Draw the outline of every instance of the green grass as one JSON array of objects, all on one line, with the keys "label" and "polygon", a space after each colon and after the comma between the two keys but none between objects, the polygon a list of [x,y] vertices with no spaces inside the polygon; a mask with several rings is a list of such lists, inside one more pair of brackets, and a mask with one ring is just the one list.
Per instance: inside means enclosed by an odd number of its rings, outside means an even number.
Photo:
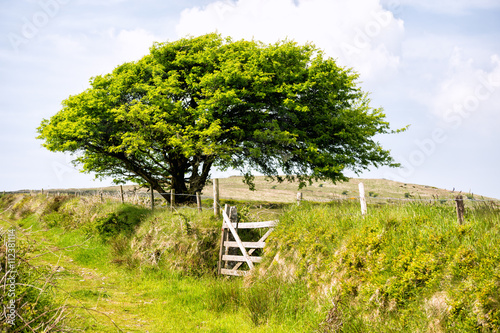
[{"label": "green grass", "polygon": [[[100,229],[96,226],[108,221],[109,217],[119,221],[126,206],[107,203],[102,207],[81,207],[71,198],[55,211],[37,203],[38,198],[34,197],[30,200],[22,199],[18,209],[28,212],[24,218],[16,222],[26,230],[26,235],[38,248],[32,250],[33,262],[54,269],[57,282],[56,299],[65,302],[71,309],[69,325],[87,332],[116,332],[118,327],[127,332],[190,332],[197,331],[220,332],[287,332],[302,331],[303,323],[296,318],[292,321],[282,322],[280,318],[269,314],[261,315],[255,308],[255,300],[266,299],[267,291],[261,286],[245,286],[242,280],[218,277],[214,275],[217,262],[220,221],[213,218],[208,210],[200,215],[194,210],[184,210],[172,213],[168,210],[158,210],[151,214],[141,213],[141,220],[133,225],[133,233],[127,228],[118,230],[109,237],[101,237]],[[237,297],[226,304],[220,304],[217,296],[220,291],[226,292],[228,285],[237,293]],[[53,216],[57,214],[72,219],[63,221],[58,217],[59,223],[47,223],[46,216]],[[164,252],[156,262],[150,262],[151,254],[163,247]],[[127,258],[136,258],[134,264],[128,263]],[[127,226],[128,217],[123,217],[123,225]]]},{"label": "green grass", "polygon": [[215,276],[221,223],[208,209],[200,213],[193,209],[149,211],[139,207],[108,202],[103,204],[78,198],[58,199],[53,202],[32,198],[0,199],[3,204],[14,208],[4,213],[16,218],[32,241],[33,256],[47,253],[32,260],[54,269],[57,282],[56,301],[65,301],[72,309],[69,324],[88,332],[117,332],[116,325],[126,332],[405,332],[499,332],[500,322],[500,210],[495,204],[475,203],[467,207],[464,225],[458,225],[453,202],[416,203],[412,202],[376,204],[369,205],[367,216],[361,216],[358,203],[353,200],[324,204],[308,203],[261,208],[238,202],[241,220],[262,220],[279,217],[280,222],[269,238],[264,253],[264,260],[249,277],[241,278]]},{"label": "green grass", "polygon": [[[212,310],[210,299],[210,291],[216,284],[221,290],[227,281],[210,276],[201,278],[189,276],[152,267],[144,267],[133,271],[123,266],[110,264],[110,247],[97,240],[90,240],[80,246],[60,251],[58,249],[82,243],[87,237],[79,231],[64,231],[56,228],[43,231],[43,237],[39,239],[40,224],[36,222],[34,217],[30,217],[20,222],[34,232],[30,236],[30,240],[36,240],[41,249],[31,254],[35,255],[51,250],[52,252],[32,261],[50,267],[64,267],[63,271],[56,273],[57,284],[56,293],[57,299],[64,302],[72,309],[69,325],[87,332],[116,332],[115,324],[126,332],[188,332],[206,330],[216,332],[224,331],[231,332],[236,328],[246,332],[254,329],[251,320],[244,309],[237,309],[229,312]],[[287,332],[287,328],[282,330],[264,325],[257,331],[264,332],[268,331]]]}]

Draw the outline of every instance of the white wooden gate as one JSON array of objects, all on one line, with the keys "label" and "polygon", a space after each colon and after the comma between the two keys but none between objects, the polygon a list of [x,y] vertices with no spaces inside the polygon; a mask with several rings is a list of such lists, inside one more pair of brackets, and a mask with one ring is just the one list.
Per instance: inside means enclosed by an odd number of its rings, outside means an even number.
[{"label": "white wooden gate", "polygon": [[[246,263],[251,271],[254,267],[254,263],[260,263],[263,257],[253,256],[252,255],[258,248],[264,248],[266,240],[276,225],[278,221],[252,222],[239,223],[230,219],[230,208],[226,204],[223,214],[222,232],[218,268],[218,273],[220,274],[238,276],[245,276],[250,271],[239,270],[243,263]],[[257,242],[242,242],[238,234],[238,229],[255,229],[258,228],[270,228]],[[228,254],[230,248],[238,248],[242,254],[239,255],[232,255]],[[238,263],[233,267],[229,269],[227,263],[231,261]],[[229,241],[229,234],[232,234],[234,241]]]}]

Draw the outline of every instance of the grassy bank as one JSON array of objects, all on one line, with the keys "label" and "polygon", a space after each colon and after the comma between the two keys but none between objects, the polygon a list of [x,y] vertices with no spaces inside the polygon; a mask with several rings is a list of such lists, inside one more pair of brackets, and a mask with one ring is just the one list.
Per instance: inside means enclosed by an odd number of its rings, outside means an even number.
[{"label": "grassy bank", "polygon": [[324,324],[326,329],[353,332],[500,332],[500,210],[496,207],[481,203],[468,210],[465,225],[457,225],[454,207],[436,203],[432,205],[413,204],[395,205],[370,209],[370,216],[360,217],[356,212],[358,207],[350,205],[311,206],[294,209],[286,213],[269,241],[270,246],[267,250],[268,263],[261,266],[261,276],[277,276],[288,281],[305,281],[311,295],[325,295],[331,301],[331,309]]},{"label": "grassy bank", "polygon": [[[369,207],[369,216],[360,217],[358,204],[346,202],[319,205],[283,206],[279,217],[280,223],[267,242],[263,263],[246,279],[215,276],[221,220],[214,219],[208,211],[200,214],[192,208],[179,211],[159,210],[152,212],[139,206],[123,205],[109,201],[103,204],[88,198],[32,196],[16,196],[0,198],[4,220],[13,219],[36,244],[32,259],[50,268],[57,279],[56,302],[64,301],[72,309],[69,323],[86,331],[113,332],[119,329],[129,332],[187,332],[194,331],[229,332],[500,332],[500,209],[490,203],[475,203],[467,208],[465,225],[457,225],[454,207],[446,202],[390,204]],[[256,211],[240,206],[241,219],[276,217],[277,211]]]},{"label": "grassy bank", "polygon": [[[87,332],[188,332],[197,331],[220,332],[287,332],[302,331],[305,319],[280,321],[276,319],[263,321],[252,313],[256,313],[254,295],[245,291],[253,289],[240,279],[227,279],[216,276],[220,221],[213,218],[209,212],[201,214],[189,209],[177,212],[157,210],[153,213],[141,207],[110,202],[103,203],[86,198],[31,196],[9,196],[1,199],[4,211],[2,223],[6,225],[10,221],[19,227],[21,237],[34,244],[29,253],[32,262],[47,269],[52,277],[55,301],[66,304],[68,316],[66,321],[69,327],[80,329]],[[237,297],[237,301],[226,298]]]}]

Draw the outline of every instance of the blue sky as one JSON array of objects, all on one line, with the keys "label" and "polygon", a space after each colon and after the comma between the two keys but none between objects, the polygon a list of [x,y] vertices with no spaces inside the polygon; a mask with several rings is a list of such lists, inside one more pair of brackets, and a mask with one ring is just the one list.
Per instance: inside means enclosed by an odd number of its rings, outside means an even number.
[{"label": "blue sky", "polygon": [[155,41],[164,41],[216,31],[236,39],[256,39],[271,43],[287,37],[301,43],[312,42],[343,66],[351,67],[360,73],[363,89],[370,92],[373,107],[383,107],[393,129],[409,125],[409,130],[403,134],[382,136],[377,138],[404,167],[397,169],[374,169],[359,176],[370,178],[385,178],[411,183],[417,183],[500,198],[499,153],[500,129],[500,0],[432,0],[363,0],[347,1],[325,0],[190,0],[186,1],[132,0],[26,0],[0,1],[0,190],[76,187],[96,187],[108,185],[111,181],[97,182],[92,175],[81,174],[70,164],[71,156],[48,152],[35,137],[37,128],[43,118],[49,118],[60,109],[62,100],[87,88],[91,76],[108,73],[119,64],[141,58]]}]

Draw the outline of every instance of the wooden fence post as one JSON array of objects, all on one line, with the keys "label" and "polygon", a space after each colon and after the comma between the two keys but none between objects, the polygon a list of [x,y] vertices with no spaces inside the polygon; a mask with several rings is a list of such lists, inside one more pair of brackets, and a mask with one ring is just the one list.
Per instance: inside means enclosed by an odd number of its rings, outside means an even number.
[{"label": "wooden fence post", "polygon": [[302,194],[303,193],[299,192],[297,194],[297,205],[301,205],[300,204],[302,200]]},{"label": "wooden fence post", "polygon": [[154,210],[154,193],[153,186],[151,183],[150,188],[150,190],[151,194],[150,192],[151,204],[151,210]]},{"label": "wooden fence post", "polygon": [[[238,232],[238,224],[237,207],[235,206],[231,206],[227,215],[228,215],[231,222],[232,223],[236,223],[236,227],[235,228],[236,232]],[[239,250],[236,248],[230,248],[226,247],[225,254],[228,255],[237,255]],[[228,232],[226,239],[228,241],[235,241],[235,239],[232,233]],[[229,261],[231,262],[226,262],[226,268],[233,268],[237,263],[238,262],[233,262]],[[226,211],[227,213],[227,208]]]},{"label": "wooden fence post", "polygon": [[124,186],[120,185],[121,201],[122,204],[124,204],[124,194],[123,187]]},{"label": "wooden fence post", "polygon": [[367,207],[365,195],[364,185],[361,181],[358,186],[359,188],[360,197],[361,211],[362,215],[366,215],[367,213]]},{"label": "wooden fence post", "polygon": [[175,204],[175,189],[171,189],[170,194],[170,202],[171,210],[173,211]]},{"label": "wooden fence post", "polygon": [[[223,257],[225,251],[227,251],[227,247],[226,247],[224,252],[224,242],[227,241],[228,236],[228,232],[226,228],[224,228],[225,221],[223,220],[221,232],[221,237],[220,248],[218,266],[218,274],[220,275],[222,267],[222,255]],[[226,204],[224,208],[225,212],[229,215],[230,207]],[[215,182],[214,184],[214,190],[215,188]]]},{"label": "wooden fence post", "polygon": [[465,211],[463,197],[462,195],[458,195],[455,200],[456,201],[457,219],[457,220],[460,225],[464,223],[464,213]]},{"label": "wooden fence post", "polygon": [[[221,246],[219,256],[218,270],[222,275],[245,276],[254,268],[254,263],[262,262],[262,257],[258,256],[251,256],[256,250],[265,248],[265,241],[279,221],[252,222],[234,223],[237,213],[234,207],[229,208],[227,204],[223,213],[222,229],[230,236],[222,236],[221,232]],[[270,228],[258,241],[242,241],[238,233],[238,229],[258,229],[261,228]],[[249,270],[238,270],[245,262],[248,266]],[[231,237],[234,240],[227,240]],[[240,250],[241,254],[237,255]]]},{"label": "wooden fence post", "polygon": [[201,196],[200,192],[196,192],[196,196],[197,204],[198,212],[202,213],[202,207]]},{"label": "wooden fence post", "polygon": [[219,179],[215,178],[214,180],[213,178],[213,194],[214,200],[213,204],[214,212],[215,217],[219,217],[219,204],[220,206],[219,197]]}]

